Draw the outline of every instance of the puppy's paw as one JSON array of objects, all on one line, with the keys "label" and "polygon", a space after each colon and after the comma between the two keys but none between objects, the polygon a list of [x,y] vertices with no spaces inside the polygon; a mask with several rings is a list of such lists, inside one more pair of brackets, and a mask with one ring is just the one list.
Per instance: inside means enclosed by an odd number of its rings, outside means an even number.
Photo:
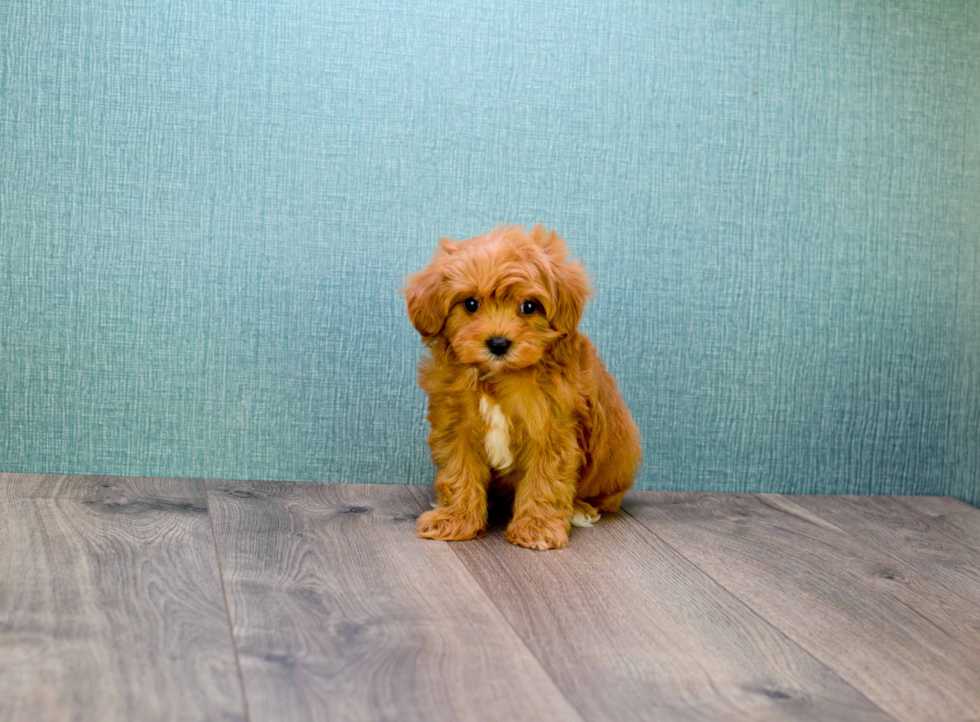
[{"label": "puppy's paw", "polygon": [[573,505],[573,515],[570,521],[571,525],[576,527],[587,528],[591,526],[600,519],[600,513],[590,504],[581,500],[576,500]]},{"label": "puppy's paw", "polygon": [[471,539],[483,535],[485,523],[480,520],[443,507],[438,507],[422,514],[417,520],[417,535],[423,538],[447,541]]},{"label": "puppy's paw", "polygon": [[560,549],[568,544],[569,522],[558,518],[523,517],[511,521],[506,530],[505,535],[506,540],[516,545],[535,550]]}]

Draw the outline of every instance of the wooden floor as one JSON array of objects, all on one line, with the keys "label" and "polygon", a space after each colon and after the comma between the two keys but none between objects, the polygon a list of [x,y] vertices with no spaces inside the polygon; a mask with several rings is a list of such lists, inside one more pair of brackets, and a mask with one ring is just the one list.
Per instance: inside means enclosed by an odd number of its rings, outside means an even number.
[{"label": "wooden floor", "polygon": [[504,543],[499,521],[482,540],[451,544],[419,540],[413,533],[415,517],[430,504],[431,489],[418,487],[0,474],[0,720],[496,720],[851,719],[980,720],[980,510],[946,497],[805,497],[637,492],[629,494],[620,515],[606,517],[591,529],[575,529],[566,551],[533,552]]}]

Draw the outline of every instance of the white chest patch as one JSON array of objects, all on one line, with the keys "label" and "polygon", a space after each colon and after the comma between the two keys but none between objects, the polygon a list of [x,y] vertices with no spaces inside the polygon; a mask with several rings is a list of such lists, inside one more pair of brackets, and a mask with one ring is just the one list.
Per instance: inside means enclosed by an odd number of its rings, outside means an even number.
[{"label": "white chest patch", "polygon": [[480,413],[487,426],[485,441],[485,447],[491,466],[498,470],[505,470],[513,464],[513,458],[510,449],[509,423],[499,405],[494,402],[489,396],[483,395],[480,400]]}]

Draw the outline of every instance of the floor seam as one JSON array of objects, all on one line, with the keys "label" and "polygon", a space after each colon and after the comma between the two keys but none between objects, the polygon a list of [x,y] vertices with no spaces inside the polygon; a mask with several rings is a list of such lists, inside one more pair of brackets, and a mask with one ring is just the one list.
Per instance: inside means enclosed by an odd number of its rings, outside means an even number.
[{"label": "floor seam", "polygon": [[225,583],[212,512],[211,512],[207,479],[202,482],[208,516],[211,528],[216,560],[229,629],[235,663],[240,685],[245,717],[246,720],[251,720],[245,686],[233,624]]},{"label": "floor seam", "polygon": [[[970,605],[974,605],[975,601],[965,597],[954,589],[948,589],[946,584],[928,571],[918,569],[882,546],[862,538],[846,528],[839,526],[821,514],[806,507],[802,507],[808,512],[832,525],[857,543],[890,558],[908,570],[937,586],[943,591],[954,596]],[[774,508],[785,513],[791,512],[766,504],[759,494],[752,494],[764,505],[770,508]],[[923,515],[913,507],[905,504],[899,498],[899,503],[913,513],[919,516]],[[782,494],[777,495],[792,502],[792,495]]]},{"label": "floor seam", "polygon": [[[930,522],[934,524],[938,522],[937,518],[919,508],[915,502],[920,497],[908,496],[895,496],[891,498],[903,507],[910,510],[919,517],[923,517]],[[945,531],[959,531],[960,535],[968,537],[966,541],[961,538],[957,538],[958,543],[968,547],[980,557],[980,536],[975,536],[959,524],[952,527],[947,527]],[[953,497],[937,497],[941,499],[950,499],[967,507],[968,513],[973,512],[980,516],[980,509]],[[953,536],[957,536],[954,532]]]},{"label": "floor seam", "polygon": [[803,643],[793,638],[790,634],[757,610],[745,600],[731,590],[672,545],[660,536],[640,518],[630,513],[625,503],[619,511],[628,516],[673,552],[746,608],[750,613],[767,625],[786,640],[795,645],[837,677],[845,685],[861,696],[882,713],[896,722],[900,719],[890,712],[884,709],[864,691],[842,675],[836,668],[824,660]]},{"label": "floor seam", "polygon": [[[529,646],[524,638],[513,625],[507,616],[496,603],[485,587],[473,573],[467,563],[454,548],[450,549],[466,572],[479,588],[487,600],[497,612],[523,646],[535,661],[539,667],[552,683],[561,696],[578,715],[583,722],[588,722],[589,719],[567,695],[558,682],[550,673],[548,669],[541,660]],[[423,513],[428,510],[412,489],[409,489],[409,493]],[[455,542],[438,542],[452,544]],[[406,485],[411,486],[422,486],[420,485]]]}]

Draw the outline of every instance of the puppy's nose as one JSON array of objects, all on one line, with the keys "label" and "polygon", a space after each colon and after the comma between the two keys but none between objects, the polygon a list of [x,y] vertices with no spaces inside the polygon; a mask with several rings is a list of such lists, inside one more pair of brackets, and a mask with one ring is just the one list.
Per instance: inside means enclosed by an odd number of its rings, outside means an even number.
[{"label": "puppy's nose", "polygon": [[490,351],[495,355],[500,356],[505,354],[511,345],[511,341],[509,339],[498,336],[497,337],[493,337],[487,340],[486,344]]}]

